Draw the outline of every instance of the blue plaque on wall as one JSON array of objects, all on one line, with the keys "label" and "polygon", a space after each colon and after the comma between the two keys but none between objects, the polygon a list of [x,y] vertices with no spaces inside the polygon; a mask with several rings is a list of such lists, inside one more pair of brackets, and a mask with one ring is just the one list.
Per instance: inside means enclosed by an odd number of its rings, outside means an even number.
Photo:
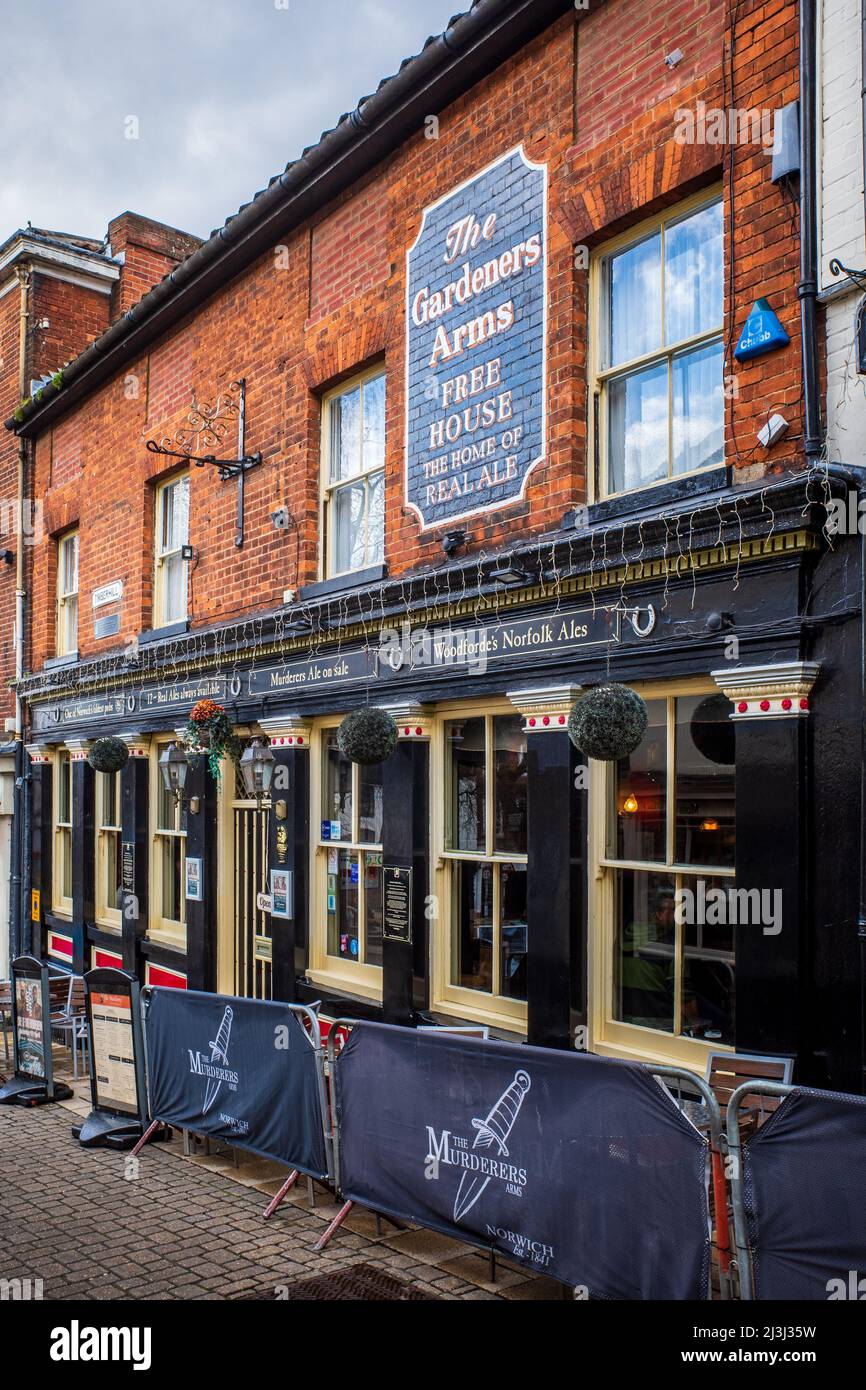
[{"label": "blue plaque on wall", "polygon": [[423,531],[520,501],[533,467],[545,456],[546,438],[547,166],[530,161],[521,147],[509,152],[424,211],[419,235],[407,254],[406,504],[418,515]]}]

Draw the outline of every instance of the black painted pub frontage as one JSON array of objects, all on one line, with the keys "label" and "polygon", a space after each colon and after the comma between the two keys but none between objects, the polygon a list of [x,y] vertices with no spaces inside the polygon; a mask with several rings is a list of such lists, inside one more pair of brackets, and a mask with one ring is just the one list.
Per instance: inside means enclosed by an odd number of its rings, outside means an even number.
[{"label": "black painted pub frontage", "polygon": [[[825,471],[735,488],[722,468],[618,504],[616,498],[566,516],[561,529],[519,547],[391,580],[359,574],[335,596],[313,591],[291,610],[141,646],[135,659],[101,659],[27,677],[30,775],[28,833],[33,953],[78,971],[118,963],[143,982],[305,1002],[322,1000],[322,1012],[406,1023],[461,1020],[547,1046],[682,1063],[702,1072],[708,1052],[725,1048],[795,1057],[797,1081],[859,1092],[863,1065],[861,769],[862,706],[860,537],[825,536],[826,499],[848,485]],[[191,762],[180,800],[165,789],[159,761],[203,696],[224,704],[243,743],[267,735],[275,759],[269,797],[254,800],[228,758],[217,783],[203,758]],[[609,679],[634,687],[647,703],[648,725],[640,746],[620,763],[587,763],[568,738],[567,715],[582,691]],[[392,755],[373,767],[349,763],[335,741],[340,718],[366,703],[390,710],[400,733]],[[86,758],[92,740],[111,731],[125,740],[131,755],[119,774],[96,773]]]}]

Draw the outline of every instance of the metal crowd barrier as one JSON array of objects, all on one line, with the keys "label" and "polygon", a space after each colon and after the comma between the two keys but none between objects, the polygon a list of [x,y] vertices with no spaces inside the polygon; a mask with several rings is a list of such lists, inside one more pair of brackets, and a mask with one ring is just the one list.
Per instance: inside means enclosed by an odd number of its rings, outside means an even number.
[{"label": "metal crowd barrier", "polygon": [[[648,1065],[641,1068],[661,1082],[672,1102],[689,1123],[700,1133],[704,1127],[695,1125],[686,1108],[676,1099],[667,1083],[674,1082],[680,1095],[683,1088],[700,1094],[702,1117],[706,1119],[707,1142],[712,1178],[717,1247],[719,1256],[720,1298],[726,1302],[734,1297],[733,1262],[731,1258],[731,1237],[726,1178],[727,1140],[717,1099],[705,1079],[684,1068]],[[349,1031],[365,1024],[361,1020],[341,1016],[333,1021],[327,1040],[327,1062],[330,1081],[331,1117],[335,1192],[342,1197],[340,1120],[337,1111],[334,1079],[339,1056]],[[315,1248],[319,1250],[325,1246],[350,1212],[354,1204],[353,1199],[344,1200],[340,1210]],[[496,1248],[490,1247],[491,1269],[495,1268]],[[479,1046],[485,1046],[484,1039],[477,1039]]]},{"label": "metal crowd barrier", "polygon": [[[334,1137],[331,1122],[331,1112],[326,1075],[325,1053],[322,1045],[319,1019],[315,1009],[307,1005],[280,1003],[280,1007],[295,1015],[302,1025],[302,1031],[314,1053],[316,1073],[316,1086],[327,1167],[326,1183],[331,1187],[334,1183]],[[147,1023],[149,1006],[153,987],[147,986],[141,990],[141,1011],[145,1074],[150,1123],[140,1139],[131,1151],[131,1156],[136,1157],[161,1124],[172,1122],[153,1117],[152,1102],[152,1089],[147,1041]],[[301,1174],[294,1168],[264,1212],[265,1219],[269,1218],[284,1199]],[[240,1139],[234,1142],[219,1135],[220,1142],[226,1142],[231,1147],[247,1148]],[[207,1138],[207,1131],[190,1130],[189,1132]],[[274,1155],[275,1162],[285,1161],[282,1157]]]},{"label": "metal crowd barrier", "polygon": [[[731,1096],[727,1117],[728,1145],[734,1162],[731,1187],[742,1300],[774,1300],[861,1299],[866,1289],[866,1211],[862,1202],[866,1169],[866,1097],[765,1081],[744,1082]],[[743,1139],[739,1121],[743,1100],[754,1095],[778,1097],[782,1102],[761,1127]]]}]

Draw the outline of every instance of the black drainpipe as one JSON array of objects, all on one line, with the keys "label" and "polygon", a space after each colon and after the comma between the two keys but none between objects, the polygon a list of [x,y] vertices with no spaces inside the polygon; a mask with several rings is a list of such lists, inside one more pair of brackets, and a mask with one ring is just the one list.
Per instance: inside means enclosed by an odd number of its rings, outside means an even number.
[{"label": "black drainpipe", "polygon": [[821,457],[823,445],[821,423],[820,386],[817,325],[818,259],[816,189],[816,0],[801,0],[799,31],[800,136],[800,282],[798,289],[801,311],[801,340],[804,399],[804,445],[807,464],[811,464]]},{"label": "black drainpipe", "polygon": [[[866,721],[861,721],[861,805],[860,842],[858,937],[860,952],[861,984],[861,1092],[866,1095]],[[863,148],[864,202],[864,228],[866,228],[866,0],[861,0],[861,129]],[[861,624],[861,710],[866,709],[866,531],[861,536],[861,569],[860,574]]]}]

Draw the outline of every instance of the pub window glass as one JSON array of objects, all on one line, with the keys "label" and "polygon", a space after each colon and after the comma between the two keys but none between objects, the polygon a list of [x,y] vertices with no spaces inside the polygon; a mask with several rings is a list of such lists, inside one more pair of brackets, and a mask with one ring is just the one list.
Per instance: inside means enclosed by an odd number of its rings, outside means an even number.
[{"label": "pub window glass", "polygon": [[723,219],[721,198],[685,212],[674,210],[664,215],[650,231],[645,230],[602,258],[600,270],[600,365],[596,375],[596,394],[599,399],[607,493],[630,491],[668,478],[718,465],[723,461],[724,388],[723,375]]},{"label": "pub window glass", "polygon": [[382,562],[384,543],[385,373],[379,370],[327,397],[324,403],[324,434],[326,459],[323,471],[323,495],[326,573],[330,577]]},{"label": "pub window glass", "polygon": [[57,619],[56,650],[57,656],[76,653],[78,642],[79,543],[79,532],[75,531],[59,538],[57,557]]},{"label": "pub window glass", "polygon": [[[178,804],[172,794],[165,787],[157,766],[156,788],[155,859],[156,917],[169,927],[182,927],[185,922],[185,875],[186,813],[184,803]],[[156,759],[164,749],[164,744],[156,746],[155,754]]]},{"label": "pub window glass", "polygon": [[612,961],[614,1021],[714,1043],[732,1044],[734,1036],[734,901],[728,891],[734,888],[734,727],[729,719],[730,703],[721,695],[707,695],[648,700],[649,721],[643,741],[630,757],[620,761],[611,780],[609,856],[603,870],[610,876],[613,902]]},{"label": "pub window glass", "polygon": [[527,741],[519,715],[479,715],[445,724],[446,790],[445,860],[450,876],[450,981],[453,986],[497,997],[519,1000],[526,999],[527,920],[526,875],[527,828],[526,793]]},{"label": "pub window glass", "polygon": [[339,751],[336,729],[327,729],[323,736],[323,796],[321,833],[317,851],[323,881],[327,955],[348,963],[382,967],[383,917],[382,853],[381,848],[383,807],[382,764],[362,766],[354,764]]},{"label": "pub window glass", "polygon": [[57,755],[55,792],[56,796],[56,813],[55,826],[56,844],[55,867],[56,880],[55,893],[55,905],[66,911],[72,911],[73,816],[72,773],[71,753],[67,750],[63,750]]},{"label": "pub window glass", "polygon": [[122,906],[121,857],[122,827],[121,822],[120,773],[96,773],[97,846],[96,851],[97,894],[97,916],[101,922],[119,926]]},{"label": "pub window glass", "polygon": [[187,579],[188,562],[183,558],[183,547],[189,543],[189,475],[185,474],[169,480],[158,487],[156,498],[156,541],[155,626],[161,626],[184,620],[188,613]]}]

